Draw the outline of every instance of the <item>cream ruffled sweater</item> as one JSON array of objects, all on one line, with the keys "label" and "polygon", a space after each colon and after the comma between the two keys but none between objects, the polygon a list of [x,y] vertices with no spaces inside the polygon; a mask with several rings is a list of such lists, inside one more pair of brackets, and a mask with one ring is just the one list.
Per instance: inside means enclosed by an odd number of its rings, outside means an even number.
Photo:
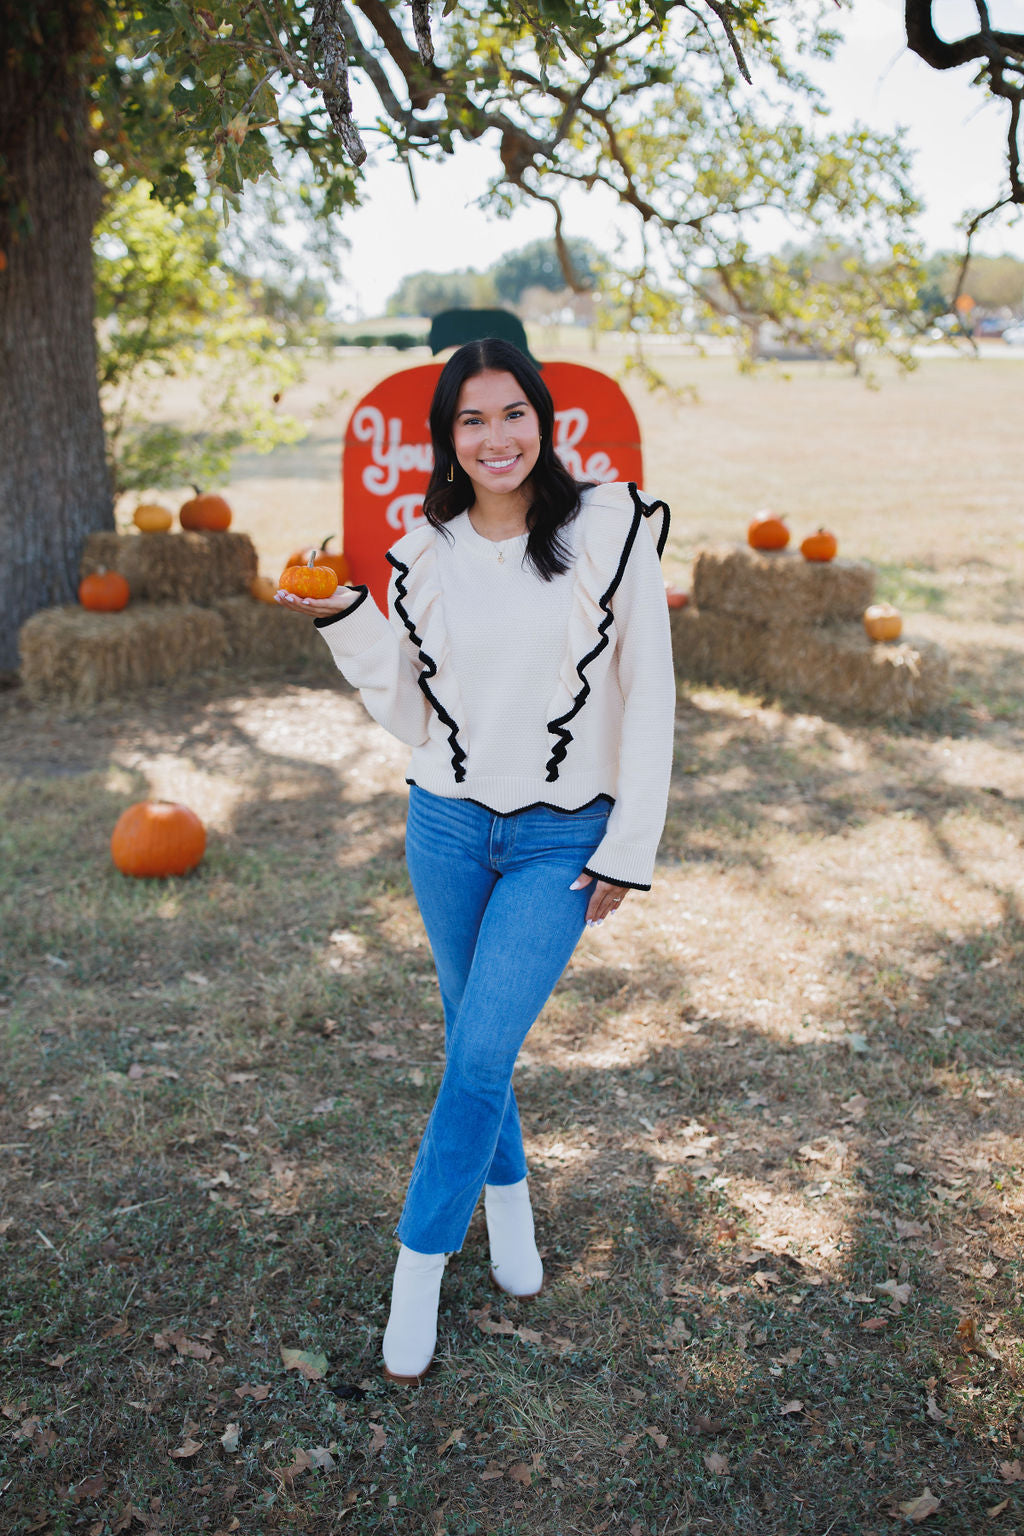
[{"label": "cream ruffled sweater", "polygon": [[603,796],[614,802],[604,838],[586,868],[597,877],[648,890],[665,815],[672,757],[675,689],[669,625],[659,558],[669,526],[666,504],[646,501],[633,485],[611,484],[584,491],[580,514],[562,533],[573,554],[571,570],[547,583],[523,563],[527,536],[498,545],[479,536],[464,513],[439,532],[426,523],[399,540],[387,554],[393,570],[387,619],[361,587],[356,602],[336,618],[317,621],[340,670],[359,691],[372,717],[413,748],[407,780],[438,796],[470,799],[503,816],[541,804],[569,813]]}]

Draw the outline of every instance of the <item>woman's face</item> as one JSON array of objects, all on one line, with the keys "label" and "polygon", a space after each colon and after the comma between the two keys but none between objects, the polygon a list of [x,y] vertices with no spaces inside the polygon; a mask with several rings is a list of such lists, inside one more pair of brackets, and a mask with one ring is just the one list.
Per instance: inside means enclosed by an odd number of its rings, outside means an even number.
[{"label": "woman's face", "polygon": [[525,484],[537,461],[540,449],[539,417],[513,374],[503,371],[484,371],[467,380],[459,392],[452,432],[455,456],[478,492],[491,495],[518,491]]}]

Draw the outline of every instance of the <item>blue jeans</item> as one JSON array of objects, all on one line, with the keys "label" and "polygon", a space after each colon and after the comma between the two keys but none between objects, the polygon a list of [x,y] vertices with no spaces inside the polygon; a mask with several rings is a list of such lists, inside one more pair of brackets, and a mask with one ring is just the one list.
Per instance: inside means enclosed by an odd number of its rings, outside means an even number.
[{"label": "blue jeans", "polygon": [[435,961],[444,1011],[446,1063],[442,1081],[417,1155],[397,1233],[403,1244],[421,1253],[454,1252],[461,1247],[484,1183],[506,1185],[521,1181],[527,1171],[512,1078],[518,1052],[568,962],[582,932],[592,887],[570,890],[603,837],[610,805],[602,800],[572,814],[538,807],[502,817],[470,801],[438,797],[415,786],[411,787],[406,844],[410,876]]}]

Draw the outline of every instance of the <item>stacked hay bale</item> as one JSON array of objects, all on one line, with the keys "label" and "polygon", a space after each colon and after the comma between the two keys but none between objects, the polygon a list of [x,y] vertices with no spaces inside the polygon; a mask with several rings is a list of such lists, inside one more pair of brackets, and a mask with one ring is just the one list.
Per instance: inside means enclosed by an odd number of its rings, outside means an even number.
[{"label": "stacked hay bale", "polygon": [[873,644],[863,630],[862,615],[874,598],[875,574],[870,564],[841,559],[818,564],[789,551],[765,553],[738,546],[703,550],[695,558],[691,604],[671,614],[676,672],[683,679],[756,689],[815,708],[818,712],[873,718],[914,718],[942,704],[948,688],[948,660],[942,648],[928,640],[905,638],[893,644]]},{"label": "stacked hay bale", "polygon": [[81,707],[209,670],[227,668],[247,674],[315,669],[325,674],[334,672],[330,654],[312,624],[248,594],[257,570],[256,550],[247,535],[230,531],[211,533],[184,532],[143,534],[94,533],[86,542],[80,569],[81,577],[101,569],[118,570],[128,582],[133,600],[119,613],[93,613],[75,604],[38,612],[21,628],[21,681],[29,698]]}]

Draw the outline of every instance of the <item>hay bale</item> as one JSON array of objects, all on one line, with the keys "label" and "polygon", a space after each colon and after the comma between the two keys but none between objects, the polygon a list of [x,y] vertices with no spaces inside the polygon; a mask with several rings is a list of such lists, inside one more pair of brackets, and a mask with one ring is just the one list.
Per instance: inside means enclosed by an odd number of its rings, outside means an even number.
[{"label": "hay bale", "polygon": [[819,714],[872,719],[917,718],[940,706],[947,697],[949,668],[947,653],[934,642],[906,637],[897,644],[881,645],[870,643],[860,623],[808,626],[755,623],[745,618],[688,607],[671,614],[676,672],[682,679],[750,688],[814,708]]},{"label": "hay bale", "polygon": [[229,531],[221,533],[180,532],[145,534],[94,533],[87,539],[79,570],[82,576],[101,568],[118,570],[128,582],[134,599],[155,602],[192,603],[207,607],[230,595],[246,593],[257,570],[257,553],[248,535]]},{"label": "hay bale", "polygon": [[795,622],[809,624],[859,620],[865,608],[873,601],[875,578],[873,567],[864,562],[839,559],[825,563],[808,562],[798,553],[789,550],[764,554],[743,546],[701,550],[694,561],[692,597],[700,611],[730,614],[763,623]]},{"label": "hay bale", "polygon": [[142,690],[221,663],[225,650],[225,623],[217,612],[195,606],[133,603],[119,613],[93,613],[76,606],[42,610],[31,617],[20,630],[21,679],[28,697],[36,701],[55,701],[74,707],[86,707],[102,699]]},{"label": "hay bale", "polygon": [[319,632],[309,620],[275,606],[246,597],[225,598],[214,606],[225,623],[226,664],[234,669],[286,673],[311,670],[340,678],[330,652]]}]

